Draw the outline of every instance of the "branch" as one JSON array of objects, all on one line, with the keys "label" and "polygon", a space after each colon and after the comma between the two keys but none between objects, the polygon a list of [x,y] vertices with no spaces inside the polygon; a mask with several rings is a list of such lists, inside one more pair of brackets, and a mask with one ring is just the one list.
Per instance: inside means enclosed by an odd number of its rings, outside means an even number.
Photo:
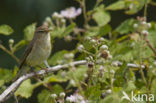
[{"label": "branch", "polygon": [[81,60],[83,61],[76,61],[68,64],[53,66],[55,67],[51,67],[46,70],[41,70],[36,73],[29,73],[25,75],[22,76],[10,85],[0,96],[0,103],[5,101],[10,98],[7,97],[12,97],[9,95],[13,95],[13,94],[20,85],[21,83],[27,79],[28,79],[37,75],[42,75],[47,73],[48,72],[49,73],[60,70],[60,69],[67,68],[71,65],[75,65],[73,66],[79,65],[83,65],[87,63],[85,60]]},{"label": "branch", "polygon": [[[47,73],[47,72],[49,73],[57,71],[61,70],[59,69],[67,68],[72,65],[74,66],[81,65],[86,65],[87,63],[87,61],[86,60],[82,60],[80,61],[76,61],[68,64],[60,65],[59,65],[52,67],[47,68],[47,70],[41,70],[35,73],[33,72],[34,73],[29,73],[22,76],[10,85],[0,96],[0,103],[5,101],[11,97],[23,81],[27,80],[28,79],[37,75],[43,75]],[[135,68],[139,68],[139,65],[128,63],[127,66],[130,67]],[[113,62],[118,65],[115,66],[121,66],[122,64],[122,62],[115,62],[117,63]],[[143,65],[140,67],[145,68],[145,66]]]}]

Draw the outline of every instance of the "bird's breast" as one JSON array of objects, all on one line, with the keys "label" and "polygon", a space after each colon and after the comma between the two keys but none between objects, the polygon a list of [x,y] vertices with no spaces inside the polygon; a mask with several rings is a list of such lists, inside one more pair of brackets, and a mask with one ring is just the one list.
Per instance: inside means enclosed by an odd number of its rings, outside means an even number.
[{"label": "bird's breast", "polygon": [[51,43],[50,34],[44,35],[43,33],[44,36],[39,39],[37,39],[33,46],[32,50],[28,56],[26,60],[26,64],[31,65],[29,66],[34,66],[39,65],[50,56],[51,50]]}]

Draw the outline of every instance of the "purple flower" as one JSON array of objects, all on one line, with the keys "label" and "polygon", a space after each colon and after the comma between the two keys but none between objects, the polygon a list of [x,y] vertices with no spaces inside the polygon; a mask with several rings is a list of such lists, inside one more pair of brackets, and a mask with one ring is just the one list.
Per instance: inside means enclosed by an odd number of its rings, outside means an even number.
[{"label": "purple flower", "polygon": [[80,8],[76,9],[75,7],[72,7],[68,8],[64,10],[62,10],[60,14],[63,16],[63,17],[72,19],[80,15],[82,11],[82,9]]}]

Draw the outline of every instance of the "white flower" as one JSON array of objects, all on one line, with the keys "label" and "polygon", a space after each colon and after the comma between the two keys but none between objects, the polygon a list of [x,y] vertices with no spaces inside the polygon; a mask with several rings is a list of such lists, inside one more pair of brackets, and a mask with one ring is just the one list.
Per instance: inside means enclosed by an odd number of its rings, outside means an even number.
[{"label": "white flower", "polygon": [[72,7],[68,8],[64,10],[62,10],[60,14],[63,16],[63,17],[72,19],[80,15],[82,11],[82,9],[80,8],[76,9],[75,7]]}]

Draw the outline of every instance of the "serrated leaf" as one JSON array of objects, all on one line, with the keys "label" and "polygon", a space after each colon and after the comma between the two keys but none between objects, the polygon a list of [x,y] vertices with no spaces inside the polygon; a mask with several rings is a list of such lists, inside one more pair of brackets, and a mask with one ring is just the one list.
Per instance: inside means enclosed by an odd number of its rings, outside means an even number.
[{"label": "serrated leaf", "polygon": [[5,24],[4,24],[0,26],[0,34],[7,35],[11,35],[9,34],[13,33],[13,29],[9,26]]},{"label": "serrated leaf", "polygon": [[67,73],[67,75],[71,78],[77,78],[78,81],[83,81],[84,77],[85,79],[84,75],[86,72],[88,68],[85,66],[78,66],[76,70],[73,72],[72,70]]},{"label": "serrated leaf", "polygon": [[126,20],[119,25],[115,30],[121,34],[129,33],[130,32],[134,31],[134,27],[133,26],[135,22],[136,24],[137,20],[133,19],[128,19]]},{"label": "serrated leaf", "polygon": [[11,70],[3,68],[0,68],[0,87],[5,83],[10,81],[13,77],[13,74]]},{"label": "serrated leaf", "polygon": [[16,96],[20,96],[25,98],[29,98],[32,94],[34,89],[38,86],[42,84],[41,82],[35,83],[37,84],[32,84],[30,79],[29,79],[25,81],[20,85],[20,86],[15,93]]},{"label": "serrated leaf", "polygon": [[126,6],[125,5],[125,1],[118,1],[112,4],[107,7],[106,6],[106,10],[120,10],[125,8]]},{"label": "serrated leaf", "polygon": [[68,53],[67,52],[66,50],[61,50],[63,51],[60,51],[56,53],[48,60],[49,62],[49,64],[53,65],[62,64],[62,63],[64,59],[64,54]]},{"label": "serrated leaf", "polygon": [[111,18],[109,13],[105,11],[103,6],[101,6],[95,10],[95,13],[93,13],[93,18],[96,22],[98,25],[99,26],[103,26],[107,24],[110,20]]},{"label": "serrated leaf", "polygon": [[33,37],[36,27],[36,23],[35,23],[28,25],[24,30],[24,39],[28,41],[31,41]]},{"label": "serrated leaf", "polygon": [[54,101],[51,96],[51,93],[47,90],[42,90],[41,93],[38,94],[37,99],[38,97],[38,102],[41,103],[54,103]]}]

